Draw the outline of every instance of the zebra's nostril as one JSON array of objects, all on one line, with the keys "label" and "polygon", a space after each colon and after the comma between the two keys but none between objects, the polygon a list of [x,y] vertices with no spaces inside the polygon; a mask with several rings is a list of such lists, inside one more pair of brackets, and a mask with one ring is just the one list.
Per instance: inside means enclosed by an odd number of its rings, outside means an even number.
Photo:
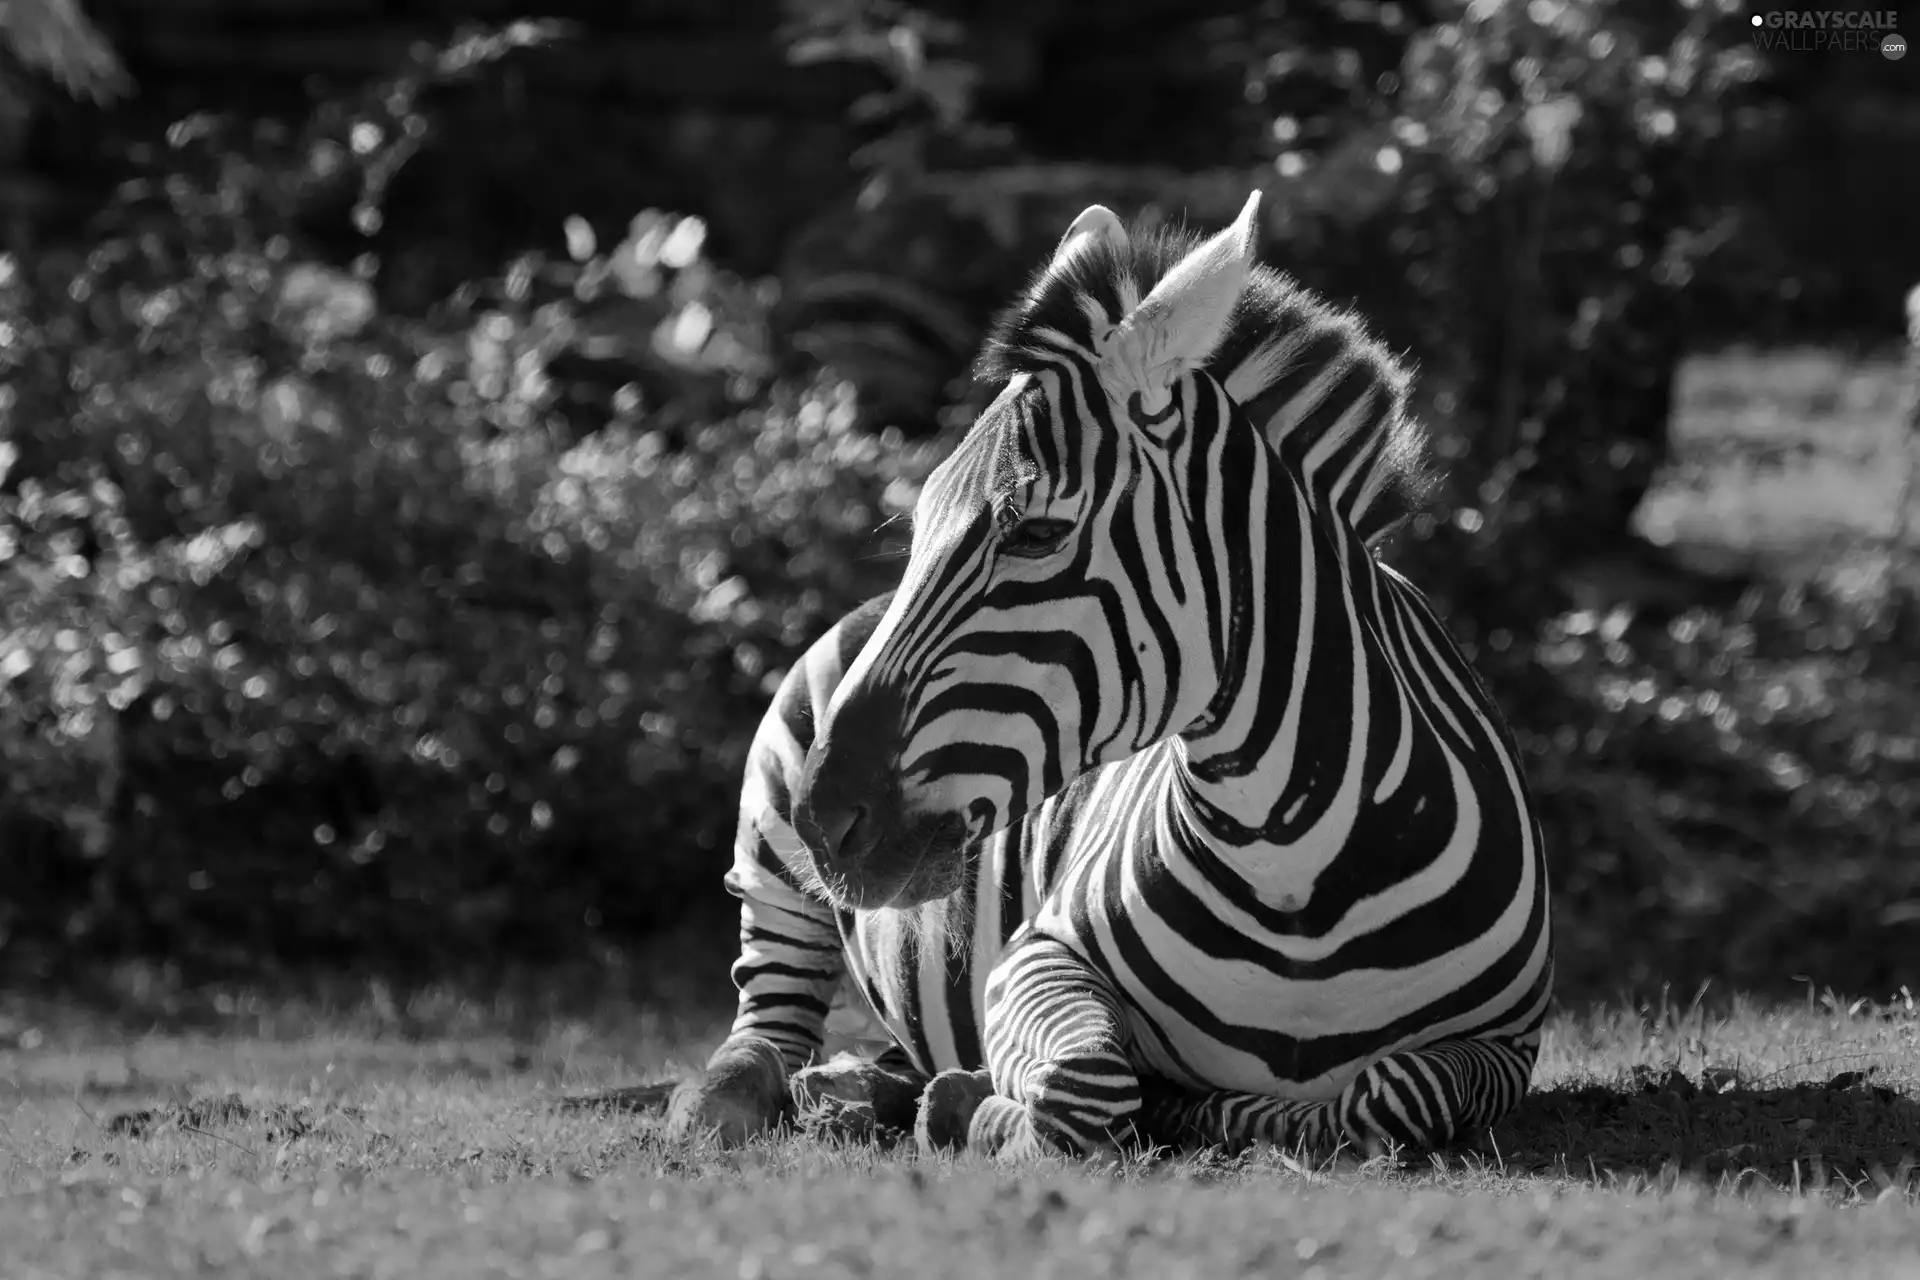
[{"label": "zebra's nostril", "polygon": [[857,805],[852,807],[847,817],[845,825],[840,832],[835,849],[836,855],[843,856],[857,848],[861,837],[867,833],[862,829],[867,817],[867,811],[864,806]]},{"label": "zebra's nostril", "polygon": [[854,805],[829,816],[820,825],[824,841],[824,850],[829,858],[837,862],[858,846],[858,839],[866,834],[861,828],[867,816],[866,807],[859,805]]}]

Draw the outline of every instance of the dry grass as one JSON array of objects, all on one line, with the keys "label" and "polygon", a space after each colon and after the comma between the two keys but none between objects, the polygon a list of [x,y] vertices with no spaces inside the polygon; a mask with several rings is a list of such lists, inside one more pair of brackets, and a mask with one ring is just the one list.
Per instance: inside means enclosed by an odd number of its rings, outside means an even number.
[{"label": "dry grass", "polygon": [[131,1035],[106,1024],[15,1012],[0,1062],[0,1224],[10,1278],[93,1275],[729,1275],[1304,1275],[1549,1274],[1553,1275],[1870,1274],[1920,1256],[1911,1156],[1920,1152],[1920,1017],[1908,1005],[1849,1005],[1827,997],[1779,1008],[1715,1001],[1556,1017],[1528,1107],[1471,1149],[1418,1160],[1348,1156],[1316,1167],[1283,1153],[1136,1161],[1113,1171],[1057,1164],[1002,1172],[977,1163],[783,1137],[734,1152],[666,1144],[649,1119],[557,1111],[560,1095],[685,1069],[718,1034],[643,1018],[520,1027],[454,1005],[392,1017],[233,1016],[226,1028]]}]

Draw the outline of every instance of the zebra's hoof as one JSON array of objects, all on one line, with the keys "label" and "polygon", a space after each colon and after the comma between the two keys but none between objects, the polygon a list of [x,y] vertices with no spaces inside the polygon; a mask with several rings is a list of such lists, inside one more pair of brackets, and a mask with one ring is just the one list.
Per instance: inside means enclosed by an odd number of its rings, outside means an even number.
[{"label": "zebra's hoof", "polygon": [[1141,1075],[1141,1107],[1133,1118],[1130,1136],[1135,1144],[1146,1149],[1162,1148],[1184,1150],[1221,1143],[1222,1134],[1202,1134],[1203,1120],[1207,1110],[1202,1096],[1159,1077]]},{"label": "zebra's hoof", "polygon": [[802,1130],[860,1141],[898,1138],[914,1126],[921,1082],[911,1075],[893,1071],[852,1054],[842,1054],[827,1063],[802,1069],[793,1076],[790,1089]]},{"label": "zebra's hoof", "polygon": [[683,1083],[676,1089],[668,1105],[666,1132],[669,1139],[682,1140],[708,1135],[723,1146],[736,1146],[784,1121],[792,1109],[784,1058],[777,1047],[765,1040],[751,1039],[723,1044],[710,1059],[705,1076]]},{"label": "zebra's hoof", "polygon": [[916,1145],[922,1154],[966,1147],[969,1128],[975,1113],[982,1102],[994,1094],[994,1088],[988,1071],[948,1070],[937,1075],[928,1083],[921,1097],[915,1128]]}]

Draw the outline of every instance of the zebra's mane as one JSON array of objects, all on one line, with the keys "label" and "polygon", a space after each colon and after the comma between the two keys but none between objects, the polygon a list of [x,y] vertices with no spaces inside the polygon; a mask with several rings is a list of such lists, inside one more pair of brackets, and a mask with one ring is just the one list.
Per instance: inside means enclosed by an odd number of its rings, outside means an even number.
[{"label": "zebra's mane", "polygon": [[[1320,499],[1342,509],[1363,537],[1375,544],[1423,500],[1432,482],[1424,429],[1407,408],[1410,373],[1353,313],[1324,301],[1280,271],[1256,265],[1225,335],[1205,367]],[[1058,363],[1061,348],[1042,335],[1051,329],[1088,348],[1093,345],[1092,323],[1084,301],[1091,299],[1116,324],[1123,316],[1127,299],[1141,298],[1205,237],[1182,229],[1134,226],[1123,250],[1103,240],[1069,260],[1064,269],[1041,268],[1022,297],[993,324],[974,375],[989,385]]]}]

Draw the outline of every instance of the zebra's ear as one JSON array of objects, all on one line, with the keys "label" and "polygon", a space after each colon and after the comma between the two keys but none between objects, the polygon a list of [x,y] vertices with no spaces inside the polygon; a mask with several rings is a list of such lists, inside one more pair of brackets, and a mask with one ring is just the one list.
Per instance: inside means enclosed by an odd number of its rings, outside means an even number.
[{"label": "zebra's ear", "polygon": [[1223,338],[1254,266],[1260,191],[1252,192],[1234,223],[1195,248],[1178,263],[1122,321],[1113,336],[1102,376],[1130,392],[1138,391],[1149,408],[1157,404],[1177,378],[1208,360]]},{"label": "zebra's ear", "polygon": [[1073,257],[1084,251],[1105,243],[1118,253],[1123,253],[1130,247],[1127,233],[1116,215],[1104,206],[1095,204],[1088,207],[1075,219],[1064,234],[1048,267],[1049,275],[1061,271]]}]

